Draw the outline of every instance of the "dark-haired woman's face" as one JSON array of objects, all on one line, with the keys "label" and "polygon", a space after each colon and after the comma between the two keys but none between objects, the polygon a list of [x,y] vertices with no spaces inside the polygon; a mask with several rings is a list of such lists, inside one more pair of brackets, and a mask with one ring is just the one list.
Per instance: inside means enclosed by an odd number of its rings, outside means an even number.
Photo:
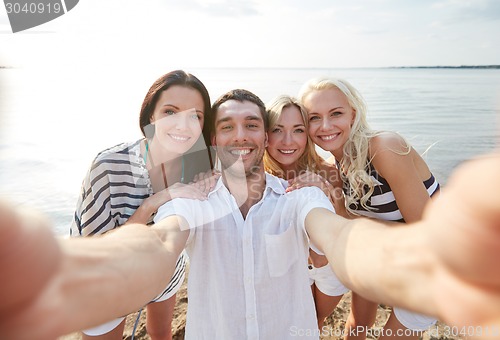
[{"label": "dark-haired woman's face", "polygon": [[174,85],[163,91],[160,95],[157,102],[150,122],[155,126],[154,140],[164,147],[166,151],[182,154],[189,150],[201,135],[204,119],[204,102],[200,93],[195,89],[178,85]]}]

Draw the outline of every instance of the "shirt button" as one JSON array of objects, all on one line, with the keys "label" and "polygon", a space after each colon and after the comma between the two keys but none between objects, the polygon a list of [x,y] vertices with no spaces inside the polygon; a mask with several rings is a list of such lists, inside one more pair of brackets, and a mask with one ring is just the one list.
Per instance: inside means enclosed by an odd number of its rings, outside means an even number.
[{"label": "shirt button", "polygon": [[251,315],[248,315],[248,319],[253,320],[254,319],[254,315],[253,314],[249,314]]}]

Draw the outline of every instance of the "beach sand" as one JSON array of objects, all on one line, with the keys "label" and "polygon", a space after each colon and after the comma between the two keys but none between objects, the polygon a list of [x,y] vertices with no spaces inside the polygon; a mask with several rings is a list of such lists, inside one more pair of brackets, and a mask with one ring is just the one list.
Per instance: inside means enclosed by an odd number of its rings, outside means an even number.
[{"label": "beach sand", "polygon": [[[327,319],[323,328],[325,334],[329,336],[322,336],[321,339],[326,340],[342,339],[337,335],[342,334],[345,321],[349,313],[350,307],[350,293],[348,293],[341,301],[331,316]],[[187,301],[187,285],[185,281],[177,294],[177,299],[172,326],[174,340],[183,340],[186,321]],[[446,328],[445,324],[439,322],[430,332],[425,332],[420,339],[425,340],[464,339],[466,337],[447,337],[446,334],[450,332]],[[391,309],[383,306],[379,306],[376,323],[372,330],[372,334],[368,334],[368,339],[377,339],[377,330],[380,335],[380,329],[385,324]],[[146,331],[145,321],[146,319],[146,312],[142,311],[139,322],[136,330],[135,339],[140,340],[145,340],[150,339]],[[133,329],[138,313],[133,313],[128,316],[123,339],[130,340],[131,338]],[[59,340],[81,340],[81,333],[73,333],[66,336],[60,337]]]}]

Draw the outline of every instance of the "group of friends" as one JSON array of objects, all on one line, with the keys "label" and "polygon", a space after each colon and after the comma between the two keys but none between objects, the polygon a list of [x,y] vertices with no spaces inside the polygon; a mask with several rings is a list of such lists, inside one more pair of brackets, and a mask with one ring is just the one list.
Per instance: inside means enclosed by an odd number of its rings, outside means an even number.
[{"label": "group of friends", "polygon": [[[500,201],[495,189],[500,189],[500,157],[497,152],[470,163],[455,174],[444,192],[422,158],[403,137],[393,132],[371,130],[367,122],[366,105],[360,93],[346,80],[330,78],[314,79],[305,83],[296,98],[282,94],[266,106],[257,95],[242,89],[229,90],[211,105],[209,93],[201,81],[193,75],[177,69],[159,78],[150,88],[141,107],[139,121],[143,139],[118,145],[98,153],[85,177],[68,239],[55,239],[38,218],[1,204],[0,270],[7,274],[0,291],[0,335],[12,339],[49,338],[82,329],[83,339],[122,339],[126,315],[147,306],[147,330],[151,339],[170,339],[175,297],[185,277],[186,265],[189,260],[186,339],[292,339],[292,330],[302,329],[302,337],[318,338],[325,319],[330,315],[344,294],[352,290],[351,310],[345,325],[347,339],[366,339],[366,332],[374,323],[379,302],[394,306],[383,334],[410,334],[405,338],[416,338],[439,319],[452,324],[500,327],[500,267],[495,263],[500,255]],[[326,160],[316,153],[316,145],[332,155]]]}]

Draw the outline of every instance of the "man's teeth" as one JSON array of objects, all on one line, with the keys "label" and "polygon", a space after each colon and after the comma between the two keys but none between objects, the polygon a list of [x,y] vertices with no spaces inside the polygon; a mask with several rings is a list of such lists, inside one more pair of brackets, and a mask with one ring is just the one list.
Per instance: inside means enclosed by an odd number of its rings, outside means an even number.
[{"label": "man's teeth", "polygon": [[291,154],[295,152],[295,150],[278,150],[282,153],[287,154]]},{"label": "man's teeth", "polygon": [[248,154],[252,151],[249,149],[240,149],[236,150],[231,150],[231,154],[238,156],[243,156]]}]

